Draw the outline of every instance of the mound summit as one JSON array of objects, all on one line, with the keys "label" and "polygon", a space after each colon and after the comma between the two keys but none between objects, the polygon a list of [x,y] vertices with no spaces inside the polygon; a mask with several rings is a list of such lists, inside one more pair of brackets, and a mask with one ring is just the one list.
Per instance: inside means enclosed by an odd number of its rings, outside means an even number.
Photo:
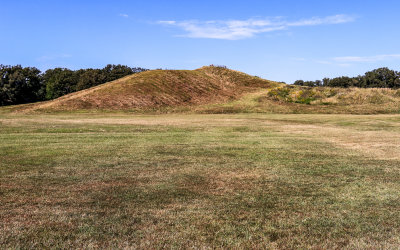
[{"label": "mound summit", "polygon": [[209,104],[237,99],[244,94],[252,92],[261,88],[269,88],[277,83],[223,67],[207,66],[194,70],[153,70],[135,74],[110,82],[91,88],[66,95],[54,100],[32,104],[24,107],[22,110],[29,111],[38,111],[42,110],[55,111],[82,110],[90,110],[94,109],[105,110],[135,110],[158,109],[164,107],[174,107],[196,105]]}]

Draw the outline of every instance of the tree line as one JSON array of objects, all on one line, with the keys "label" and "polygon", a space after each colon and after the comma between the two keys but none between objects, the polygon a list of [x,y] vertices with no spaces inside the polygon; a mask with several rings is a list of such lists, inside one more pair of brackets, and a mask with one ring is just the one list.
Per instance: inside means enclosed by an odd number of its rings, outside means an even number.
[{"label": "tree line", "polygon": [[34,67],[23,67],[19,65],[14,66],[0,65],[0,106],[9,105],[29,103],[34,102],[54,99],[67,94],[92,87],[101,84],[118,79],[125,76],[148,70],[140,67],[131,68],[125,65],[116,65],[110,64],[101,69],[86,69],[72,70],[65,68],[60,68],[48,69],[43,73],[38,69]]},{"label": "tree line", "polygon": [[321,80],[311,81],[296,80],[293,85],[308,86],[313,87],[317,86],[336,87],[341,87],[346,88],[350,87],[369,88],[393,88],[395,89],[400,88],[400,72],[392,70],[388,68],[384,67],[385,68],[380,68],[370,71],[366,72],[364,75],[360,75],[355,77],[349,77],[345,76],[333,78],[325,78]]}]

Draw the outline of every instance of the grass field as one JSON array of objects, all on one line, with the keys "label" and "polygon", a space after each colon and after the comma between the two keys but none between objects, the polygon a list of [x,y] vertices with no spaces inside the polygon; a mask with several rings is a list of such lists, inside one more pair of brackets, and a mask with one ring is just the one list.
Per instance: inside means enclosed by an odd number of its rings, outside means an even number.
[{"label": "grass field", "polygon": [[397,248],[400,244],[400,115],[375,115],[365,116],[347,115],[255,114],[203,115],[198,114],[136,115],[112,113],[106,114],[67,114],[27,115],[2,113],[0,117],[0,248],[163,248],[213,247],[263,248]]}]

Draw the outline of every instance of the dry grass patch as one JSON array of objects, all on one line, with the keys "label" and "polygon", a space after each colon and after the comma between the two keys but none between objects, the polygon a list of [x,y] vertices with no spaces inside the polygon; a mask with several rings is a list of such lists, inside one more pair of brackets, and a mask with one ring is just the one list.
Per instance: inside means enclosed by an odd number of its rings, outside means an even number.
[{"label": "dry grass patch", "polygon": [[0,135],[0,248],[274,248],[278,249],[317,248],[392,247],[398,243],[400,223],[399,183],[400,179],[398,149],[395,145],[400,133],[399,117],[395,115],[375,116],[331,115],[278,115],[248,114],[226,115],[158,115],[102,114],[0,115],[1,128]]}]

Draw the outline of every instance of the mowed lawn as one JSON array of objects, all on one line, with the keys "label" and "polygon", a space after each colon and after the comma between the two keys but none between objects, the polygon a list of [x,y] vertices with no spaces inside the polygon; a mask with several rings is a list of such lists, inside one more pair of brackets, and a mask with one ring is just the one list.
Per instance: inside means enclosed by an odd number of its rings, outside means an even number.
[{"label": "mowed lawn", "polygon": [[353,115],[278,115],[256,114],[212,115],[139,115],[115,114],[68,114],[22,115],[0,114],[0,248],[205,248],[385,248],[398,248],[400,244],[400,115],[357,116]]}]

